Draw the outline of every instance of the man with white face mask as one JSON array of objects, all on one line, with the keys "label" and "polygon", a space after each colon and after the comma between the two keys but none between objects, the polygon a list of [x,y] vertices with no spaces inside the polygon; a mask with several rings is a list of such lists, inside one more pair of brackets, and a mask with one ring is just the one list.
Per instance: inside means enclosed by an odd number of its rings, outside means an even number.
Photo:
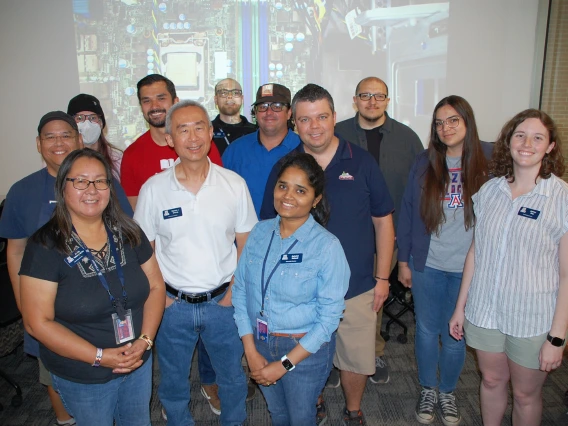
[{"label": "man with white face mask", "polygon": [[120,181],[120,169],[123,152],[108,141],[103,132],[106,125],[105,116],[99,101],[96,97],[88,94],[79,94],[70,100],[67,111],[68,114],[74,117],[83,139],[84,146],[99,152],[104,156],[111,166],[115,178]]}]

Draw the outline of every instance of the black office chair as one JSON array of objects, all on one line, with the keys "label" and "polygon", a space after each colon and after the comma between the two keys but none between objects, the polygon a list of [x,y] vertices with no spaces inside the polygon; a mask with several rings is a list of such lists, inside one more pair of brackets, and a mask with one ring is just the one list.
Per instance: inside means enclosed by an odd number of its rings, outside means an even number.
[{"label": "black office chair", "polygon": [[[6,239],[0,238],[0,357],[10,354],[23,342],[23,326],[21,316],[17,306],[8,272],[6,257],[6,249],[7,243]],[[11,401],[12,407],[17,407],[21,405],[23,400],[20,386],[4,371],[0,368],[0,376],[14,388],[16,392]],[[0,205],[0,217],[4,204],[4,200]],[[0,403],[0,411],[3,407]]]},{"label": "black office chair", "polygon": [[[414,317],[414,306],[410,289],[406,288],[398,279],[398,268],[395,266],[389,277],[390,289],[389,296],[383,306],[383,312],[389,317],[389,321],[385,324],[385,330],[380,332],[385,341],[390,340],[390,328],[393,324],[397,324],[402,328],[403,332],[397,336],[397,341],[403,344],[407,343],[408,339],[407,335],[408,331],[408,327],[400,319],[405,313],[411,311]],[[394,304],[395,304],[401,307],[398,311],[394,311]]]}]

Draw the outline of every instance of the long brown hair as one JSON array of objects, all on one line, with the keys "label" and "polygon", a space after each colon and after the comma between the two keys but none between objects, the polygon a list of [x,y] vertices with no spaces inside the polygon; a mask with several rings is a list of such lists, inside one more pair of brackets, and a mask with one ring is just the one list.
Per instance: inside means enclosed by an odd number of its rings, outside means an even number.
[{"label": "long brown hair", "polygon": [[513,161],[510,151],[510,141],[515,130],[521,123],[530,118],[537,118],[547,129],[550,143],[555,142],[555,145],[549,154],[544,154],[538,176],[547,180],[553,174],[562,178],[565,169],[564,160],[561,148],[561,140],[555,123],[545,112],[534,109],[528,109],[521,112],[516,115],[504,125],[495,144],[492,160],[489,165],[491,174],[497,177],[505,176],[509,182],[515,181],[513,166]]},{"label": "long brown hair", "polygon": [[120,169],[119,165],[115,163],[112,157],[112,151],[115,150],[122,152],[119,148],[110,143],[106,138],[102,130],[99,139],[99,146],[98,151],[105,159],[111,167],[114,176],[120,176]]},{"label": "long brown hair", "polygon": [[461,162],[463,188],[462,199],[464,206],[464,225],[466,230],[470,229],[474,224],[473,204],[471,198],[488,179],[488,165],[482,150],[473,111],[469,103],[460,96],[453,95],[444,98],[436,105],[432,118],[429,142],[427,152],[429,162],[425,175],[423,191],[421,199],[420,210],[421,217],[429,234],[435,233],[439,235],[440,227],[446,220],[443,208],[443,198],[445,197],[450,180],[449,172],[446,161],[447,146],[440,140],[436,128],[436,113],[441,107],[448,105],[455,109],[461,118],[460,125],[466,126],[466,134],[464,139]]},{"label": "long brown hair", "polygon": [[53,241],[56,249],[63,253],[69,254],[68,242],[71,238],[73,225],[70,214],[65,203],[64,192],[67,177],[75,161],[83,157],[96,159],[103,164],[109,184],[110,195],[108,204],[102,214],[102,219],[105,224],[113,233],[122,235],[122,241],[127,241],[132,246],[138,246],[141,242],[141,228],[129,217],[121,209],[114,186],[112,172],[109,164],[100,153],[88,148],[84,148],[70,153],[63,161],[58,171],[54,188],[56,203],[55,209],[50,220],[32,236],[33,241],[47,247],[49,242]]}]

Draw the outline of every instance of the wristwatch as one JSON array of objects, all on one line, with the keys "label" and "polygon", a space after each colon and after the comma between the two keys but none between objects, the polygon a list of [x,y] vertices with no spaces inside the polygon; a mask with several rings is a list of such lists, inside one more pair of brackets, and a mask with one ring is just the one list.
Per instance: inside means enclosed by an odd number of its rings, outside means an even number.
[{"label": "wristwatch", "polygon": [[295,366],[288,358],[285,354],[281,359],[282,364],[283,366],[288,372],[294,370]]},{"label": "wristwatch", "polygon": [[565,341],[565,339],[562,339],[558,337],[554,337],[549,334],[547,334],[547,339],[553,346],[557,347],[561,347],[564,345]]}]

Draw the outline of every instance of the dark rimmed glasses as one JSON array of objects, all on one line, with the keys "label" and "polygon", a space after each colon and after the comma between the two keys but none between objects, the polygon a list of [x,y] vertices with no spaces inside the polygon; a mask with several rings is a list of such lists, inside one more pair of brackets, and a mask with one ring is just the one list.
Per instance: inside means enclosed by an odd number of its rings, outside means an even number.
[{"label": "dark rimmed glasses", "polygon": [[66,178],[66,181],[70,181],[75,189],[81,190],[85,190],[92,184],[94,185],[95,189],[100,190],[105,190],[109,189],[110,183],[110,179],[99,179],[92,181],[87,179],[81,178]]},{"label": "dark rimmed glasses", "polygon": [[242,95],[242,90],[238,89],[226,90],[228,89],[221,89],[216,92],[217,96],[222,97],[220,98],[225,98],[229,97],[229,95],[232,97],[241,97]]},{"label": "dark rimmed glasses", "polygon": [[273,102],[271,103],[263,103],[257,104],[256,103],[255,108],[257,112],[265,112],[268,110],[269,106],[271,110],[275,112],[279,112],[283,110],[284,107],[289,107],[289,104],[285,103],[277,102]]},{"label": "dark rimmed glasses", "polygon": [[376,101],[384,101],[388,98],[386,94],[378,93],[372,94],[374,93],[361,93],[356,95],[356,96],[363,101],[367,101],[371,100],[372,97],[374,97]]}]

